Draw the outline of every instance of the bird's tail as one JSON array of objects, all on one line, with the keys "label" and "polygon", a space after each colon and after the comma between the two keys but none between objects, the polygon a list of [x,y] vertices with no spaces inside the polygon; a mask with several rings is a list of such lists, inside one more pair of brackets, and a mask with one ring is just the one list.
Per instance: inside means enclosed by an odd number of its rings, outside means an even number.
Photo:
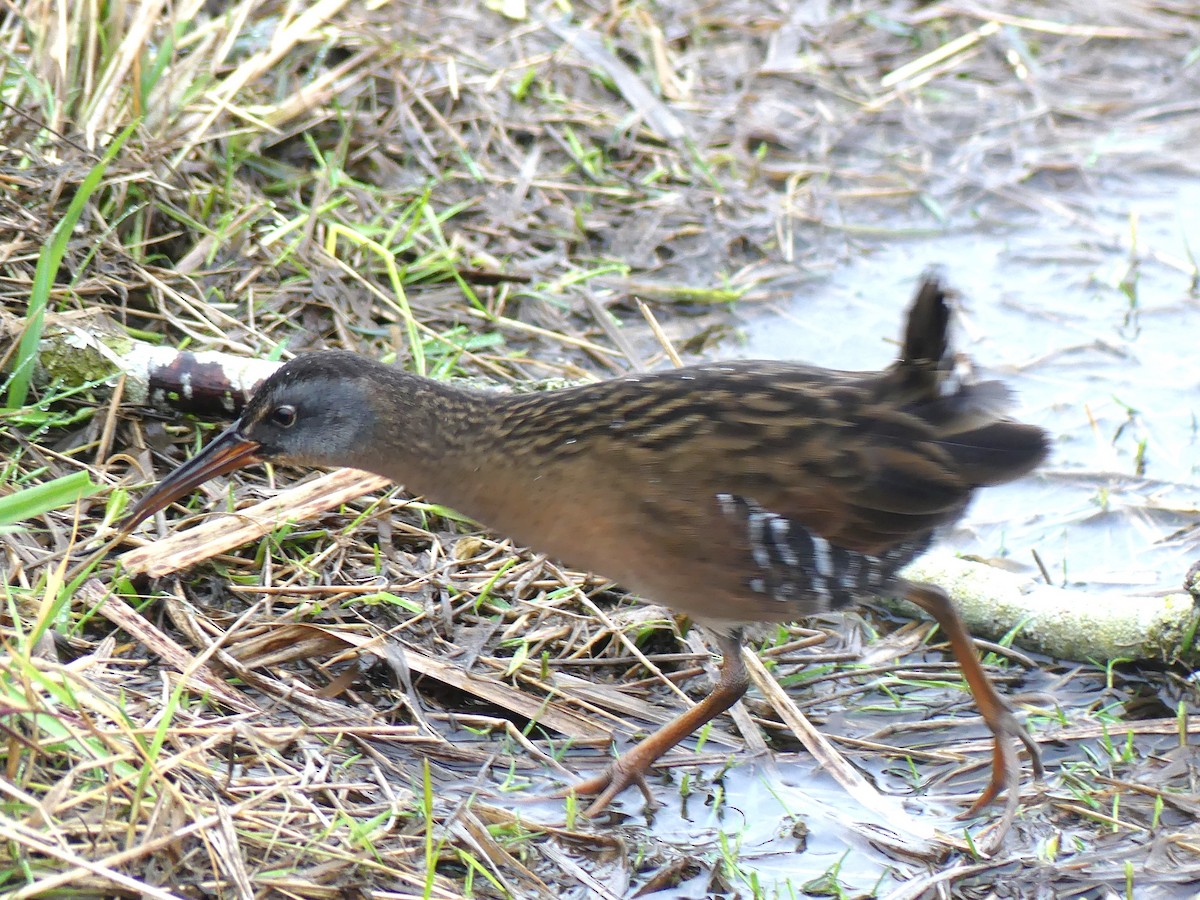
[{"label": "bird's tail", "polygon": [[937,271],[925,273],[909,312],[902,352],[891,373],[912,397],[910,408],[935,428],[939,443],[954,461],[958,474],[968,483],[980,487],[1008,482],[1030,471],[1046,457],[1049,447],[1047,434],[1040,427],[1014,421],[1005,414],[1012,401],[1009,390],[998,381],[967,381],[964,372],[958,370],[949,348],[950,294]]},{"label": "bird's tail", "polygon": [[950,295],[936,270],[929,270],[925,274],[910,308],[899,366],[933,374],[940,370],[947,370],[950,366],[948,333],[950,316],[948,301]]}]

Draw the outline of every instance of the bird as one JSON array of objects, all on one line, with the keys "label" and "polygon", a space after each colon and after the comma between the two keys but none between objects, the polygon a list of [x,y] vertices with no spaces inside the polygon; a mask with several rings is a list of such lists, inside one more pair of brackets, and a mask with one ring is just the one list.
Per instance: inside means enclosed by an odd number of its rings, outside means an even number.
[{"label": "bird", "polygon": [[899,572],[962,516],[975,490],[1017,479],[1034,469],[1049,453],[1048,435],[1039,427],[1009,418],[1010,393],[999,381],[972,380],[949,349],[950,293],[936,269],[924,274],[909,310],[900,355],[883,371],[843,371],[784,361],[724,361],[635,374],[545,392],[511,393],[471,389],[422,377],[349,351],[319,351],[295,356],[260,384],[235,422],[142,497],[119,528],[125,533],[214,477],[261,461],[315,467],[353,467],[381,475],[570,566],[610,579],[639,597],[684,613],[711,633],[723,658],[717,680],[705,698],[622,754],[603,771],[567,790],[590,800],[584,815],[597,816],[625,789],[636,784],[650,798],[644,775],[663,754],[742,698],[750,682],[741,652],[747,628],[756,623],[786,622],[839,609],[882,595],[903,596],[934,618],[947,638],[993,741],[990,782],[964,815],[972,815],[1007,792],[1007,820],[1015,816],[1022,779],[1016,743],[1025,746],[1037,779],[1044,775],[1038,747],[983,669],[965,625],[941,587],[905,579]]}]

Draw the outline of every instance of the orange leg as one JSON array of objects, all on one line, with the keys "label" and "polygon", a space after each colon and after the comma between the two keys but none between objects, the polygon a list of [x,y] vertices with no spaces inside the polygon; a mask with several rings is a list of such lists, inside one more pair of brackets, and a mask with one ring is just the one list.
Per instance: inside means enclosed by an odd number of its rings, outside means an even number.
[{"label": "orange leg", "polygon": [[1006,819],[1015,814],[1020,788],[1020,769],[1011,738],[1019,740],[1029,753],[1036,777],[1042,779],[1044,772],[1037,745],[997,691],[980,664],[973,640],[945,592],[933,585],[901,582],[900,586],[906,598],[928,613],[935,619],[946,636],[981,714],[994,737],[992,776],[989,785],[964,815],[972,815],[1007,790],[1008,796]]},{"label": "orange leg", "polygon": [[723,658],[719,679],[711,691],[700,703],[660,728],[633,748],[621,755],[602,773],[570,788],[567,792],[579,795],[598,795],[584,811],[584,816],[593,817],[603,812],[615,797],[627,787],[638,783],[649,800],[649,792],[643,779],[650,766],[675,745],[736,703],[746,692],[750,679],[741,658],[741,630],[727,634],[720,634],[717,638]]}]

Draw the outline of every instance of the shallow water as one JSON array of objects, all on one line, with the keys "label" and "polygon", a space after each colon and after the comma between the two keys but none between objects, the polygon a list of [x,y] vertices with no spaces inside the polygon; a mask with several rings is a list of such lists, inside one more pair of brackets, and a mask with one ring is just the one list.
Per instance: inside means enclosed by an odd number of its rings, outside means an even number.
[{"label": "shallow water", "polygon": [[[718,812],[709,804],[707,787],[682,806],[669,790],[659,795],[667,804],[655,814],[652,831],[655,840],[694,855],[712,867],[720,867],[726,859],[735,859],[742,877],[724,873],[736,885],[753,875],[769,896],[786,896],[807,884],[812,890],[828,872],[847,892],[870,891],[878,885],[903,881],[904,874],[893,877],[888,870],[912,871],[913,859],[898,861],[869,839],[875,830],[917,846],[915,837],[879,821],[879,815],[857,803],[806,755],[776,753],[771,759],[732,768],[720,780],[726,796]],[[952,819],[955,810],[941,804],[926,805],[919,797],[902,808],[924,825],[952,833],[962,827]]]}]

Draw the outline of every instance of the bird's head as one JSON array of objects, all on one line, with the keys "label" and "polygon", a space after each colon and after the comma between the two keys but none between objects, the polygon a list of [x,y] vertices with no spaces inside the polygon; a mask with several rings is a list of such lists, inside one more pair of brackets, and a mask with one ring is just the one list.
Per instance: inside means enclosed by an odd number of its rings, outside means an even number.
[{"label": "bird's head", "polygon": [[312,466],[353,466],[370,444],[376,421],[370,398],[373,371],[383,367],[353,353],[326,352],[300,356],[278,369],[256,390],[239,419],[146,494],[120,526],[127,533],[151,515],[213,478],[262,461]]}]

